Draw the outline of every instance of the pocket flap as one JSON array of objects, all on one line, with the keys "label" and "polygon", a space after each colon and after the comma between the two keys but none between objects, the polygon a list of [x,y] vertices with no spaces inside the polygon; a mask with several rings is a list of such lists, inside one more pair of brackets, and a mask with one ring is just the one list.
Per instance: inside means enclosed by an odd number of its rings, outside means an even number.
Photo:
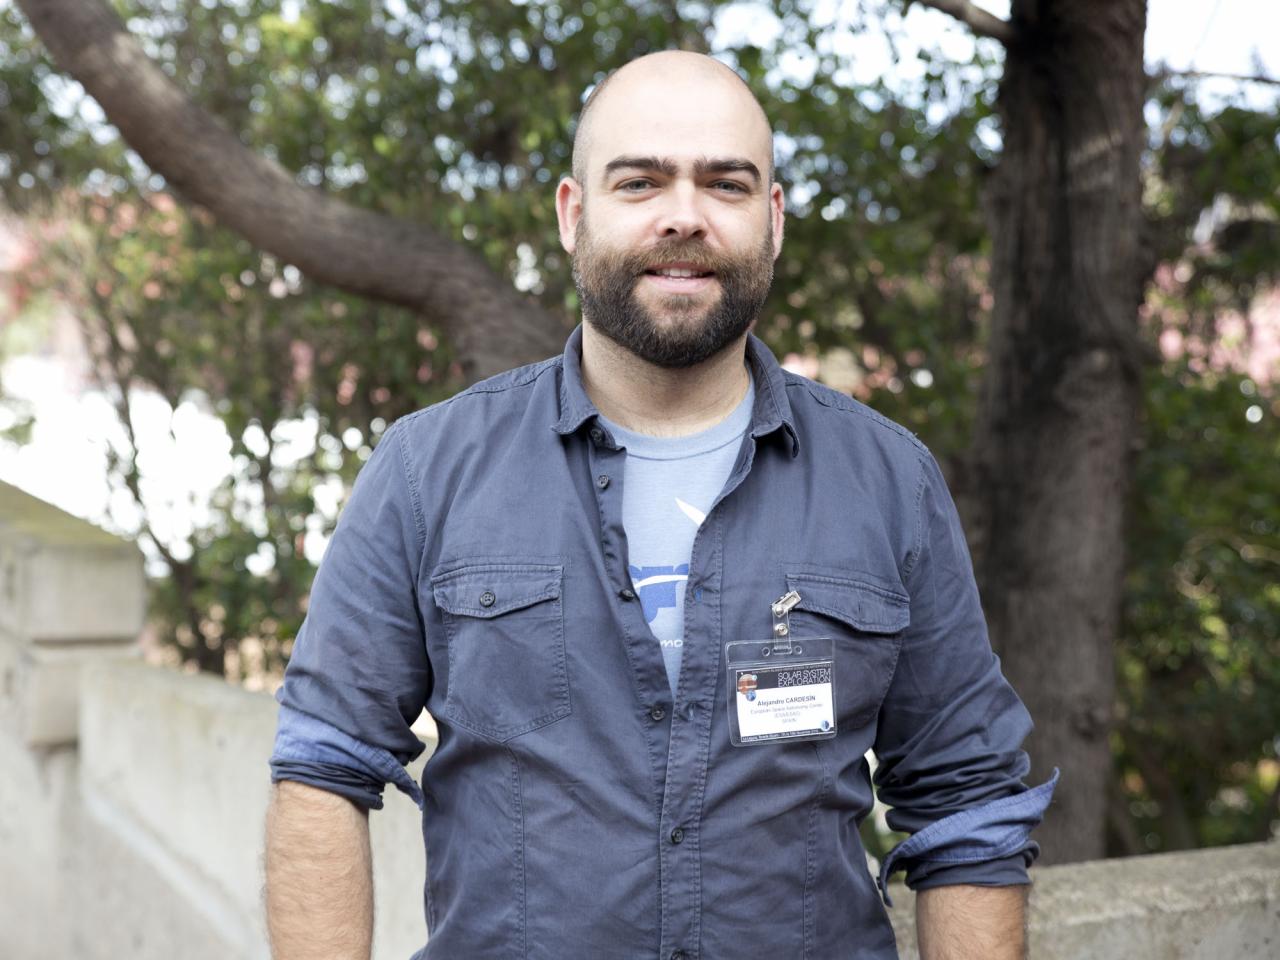
[{"label": "pocket flap", "polygon": [[438,607],[450,613],[481,618],[490,618],[544,601],[561,597],[562,566],[557,564],[520,564],[492,562],[466,565],[432,577],[433,596]]},{"label": "pocket flap", "polygon": [[788,589],[798,592],[801,598],[796,609],[807,610],[837,619],[862,631],[878,633],[896,633],[906,628],[910,621],[910,599],[869,581],[806,571],[788,571],[786,575]]}]

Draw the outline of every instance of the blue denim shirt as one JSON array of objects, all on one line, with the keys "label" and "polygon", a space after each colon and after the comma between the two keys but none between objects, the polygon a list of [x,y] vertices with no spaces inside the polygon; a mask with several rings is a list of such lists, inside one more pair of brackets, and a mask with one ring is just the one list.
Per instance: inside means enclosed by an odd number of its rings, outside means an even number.
[{"label": "blue denim shirt", "polygon": [[[912,834],[885,859],[879,880],[902,867],[909,886],[1022,884],[1038,846],[1028,836],[1049,802],[1054,781],[1029,790],[1023,741],[1032,723],[991,652],[961,526],[936,462],[912,434],[846,396],[784,371],[754,336],[747,351],[757,389],[752,421],[728,480],[695,537],[686,596],[683,662],[673,700],[659,649],[630,584],[621,509],[625,454],[603,426],[581,383],[579,329],[558,358],[505,373],[392,424],[358,477],[315,581],[283,686],[272,778],[303,781],[378,808],[385,783],[394,783],[422,809],[428,868],[425,908],[430,937],[418,958],[722,958],[742,954],[833,960],[896,957],[894,937],[857,833],[874,802],[867,750],[879,759],[874,784],[894,829]],[[791,615],[792,633],[834,638],[838,735],[832,739],[733,746],[729,738],[724,643],[770,636],[770,603],[791,588],[803,598]],[[424,706],[438,722],[439,743],[417,785],[403,768],[425,748],[409,727]]]}]

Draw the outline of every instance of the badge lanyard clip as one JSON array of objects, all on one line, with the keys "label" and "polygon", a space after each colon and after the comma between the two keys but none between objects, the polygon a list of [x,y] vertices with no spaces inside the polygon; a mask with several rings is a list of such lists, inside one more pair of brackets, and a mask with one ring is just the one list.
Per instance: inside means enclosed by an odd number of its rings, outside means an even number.
[{"label": "badge lanyard clip", "polygon": [[797,591],[792,590],[776,600],[771,604],[771,611],[773,619],[773,625],[772,634],[775,641],[771,653],[790,653],[792,645],[791,641],[790,614],[791,610],[800,602],[801,596]]}]

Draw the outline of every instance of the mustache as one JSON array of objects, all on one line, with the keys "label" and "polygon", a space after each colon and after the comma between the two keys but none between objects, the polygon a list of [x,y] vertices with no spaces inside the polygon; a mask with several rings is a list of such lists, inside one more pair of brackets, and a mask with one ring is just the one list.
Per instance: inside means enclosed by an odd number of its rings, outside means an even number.
[{"label": "mustache", "polygon": [[619,260],[631,273],[641,274],[660,265],[675,262],[686,262],[696,264],[702,269],[721,275],[734,273],[742,268],[741,260],[715,252],[701,241],[678,240],[662,242],[641,252],[631,252],[623,255]]}]

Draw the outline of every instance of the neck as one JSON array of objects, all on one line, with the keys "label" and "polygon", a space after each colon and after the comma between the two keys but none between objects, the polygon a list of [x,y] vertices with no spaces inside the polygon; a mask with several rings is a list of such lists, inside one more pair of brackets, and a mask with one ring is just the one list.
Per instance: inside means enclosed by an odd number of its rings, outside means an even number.
[{"label": "neck", "polygon": [[582,342],[582,382],[589,397],[603,416],[619,425],[635,432],[658,436],[683,436],[710,428],[730,414],[745,397],[751,381],[745,358],[746,334],[709,359],[695,366],[675,369],[661,367],[644,360],[599,333],[588,323],[584,323]]}]

